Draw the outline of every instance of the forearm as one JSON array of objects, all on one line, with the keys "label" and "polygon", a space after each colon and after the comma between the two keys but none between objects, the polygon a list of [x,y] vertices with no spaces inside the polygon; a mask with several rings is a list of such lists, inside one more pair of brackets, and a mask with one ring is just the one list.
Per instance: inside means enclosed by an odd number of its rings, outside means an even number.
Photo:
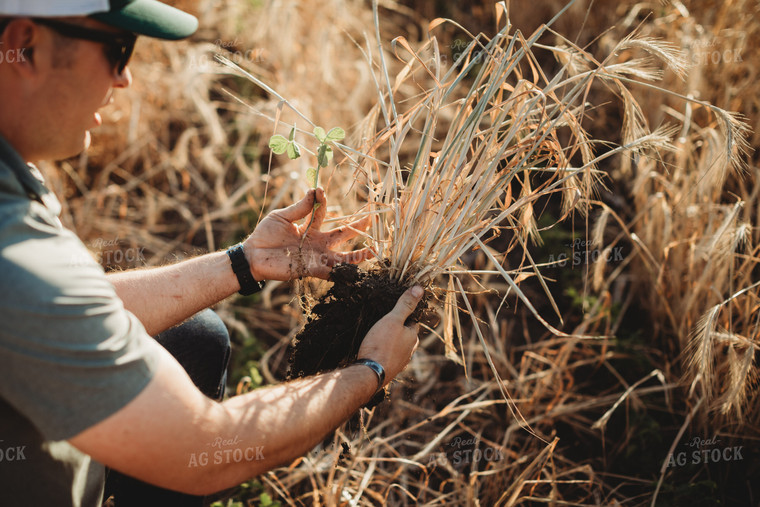
[{"label": "forearm", "polygon": [[[167,351],[157,346],[155,376],[144,390],[121,410],[69,440],[72,444],[98,461],[132,476],[164,487],[196,494],[204,494],[232,486],[301,455],[369,400],[377,388],[377,377],[369,367],[357,365],[320,375],[254,391],[219,403],[206,397],[194,387],[186,372]],[[402,294],[393,310],[374,325],[363,341],[359,356],[377,361],[385,368],[387,383],[403,369],[417,345],[417,326],[407,327],[404,322],[414,310],[422,295],[422,287],[413,287]],[[218,460],[216,451],[224,452]]]},{"label": "forearm", "polygon": [[[377,386],[375,374],[366,366],[354,366],[312,377],[257,390],[219,403],[204,396],[194,387],[184,371],[168,353],[161,352],[156,376],[138,397],[120,411],[71,439],[71,443],[101,463],[140,479],[160,486],[193,494],[207,494],[233,486],[304,454],[329,432],[370,399]],[[227,453],[228,459],[216,459],[217,452]]]},{"label": "forearm", "polygon": [[[333,265],[343,262],[358,263],[370,257],[370,249],[364,249],[352,252],[336,252],[331,249],[349,239],[369,223],[369,219],[363,219],[324,233],[321,228],[327,207],[323,189],[309,191],[302,200],[286,208],[273,211],[256,227],[256,231],[243,241],[244,253],[254,278],[258,280],[289,280],[295,277],[314,276],[327,279]],[[137,316],[151,335],[155,335],[240,290],[240,286],[225,252],[217,252],[165,267],[121,272],[109,276],[126,308]],[[296,222],[309,216],[315,209],[314,219],[297,227]]]},{"label": "forearm", "polygon": [[231,268],[230,261],[225,252],[215,252],[164,267],[133,270],[109,274],[108,278],[127,309],[138,317],[150,335],[155,335],[183,321],[198,312],[224,299],[239,290],[239,284]]},{"label": "forearm", "polygon": [[367,366],[352,366],[343,369],[259,390],[227,400],[224,404],[226,420],[219,425],[229,432],[229,440],[238,442],[224,449],[233,452],[237,449],[244,451],[252,446],[260,449],[256,459],[249,461],[222,463],[215,471],[203,477],[211,481],[207,490],[215,491],[233,486],[305,454],[370,399],[377,389],[377,377]]}]

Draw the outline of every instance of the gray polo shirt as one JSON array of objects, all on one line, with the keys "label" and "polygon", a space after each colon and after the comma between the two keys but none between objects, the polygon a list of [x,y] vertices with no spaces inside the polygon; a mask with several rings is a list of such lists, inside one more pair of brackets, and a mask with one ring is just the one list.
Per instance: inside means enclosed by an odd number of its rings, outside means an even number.
[{"label": "gray polo shirt", "polygon": [[84,244],[59,222],[60,203],[44,185],[38,169],[25,163],[8,143],[0,136],[0,498],[5,505],[96,506],[102,502],[104,467],[68,444],[67,440],[115,413],[136,397],[149,382],[155,369],[158,344],[148,336],[138,319],[126,310],[100,267],[89,254]]}]

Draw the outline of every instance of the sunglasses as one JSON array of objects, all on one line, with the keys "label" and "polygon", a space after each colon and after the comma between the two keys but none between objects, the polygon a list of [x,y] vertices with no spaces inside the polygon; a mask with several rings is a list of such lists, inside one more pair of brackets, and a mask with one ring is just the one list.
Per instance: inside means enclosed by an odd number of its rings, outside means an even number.
[{"label": "sunglasses", "polygon": [[66,37],[104,43],[106,56],[109,62],[119,75],[123,73],[128,63],[133,51],[137,36],[130,34],[122,35],[111,32],[93,29],[45,18],[32,18],[34,22],[47,27]]}]

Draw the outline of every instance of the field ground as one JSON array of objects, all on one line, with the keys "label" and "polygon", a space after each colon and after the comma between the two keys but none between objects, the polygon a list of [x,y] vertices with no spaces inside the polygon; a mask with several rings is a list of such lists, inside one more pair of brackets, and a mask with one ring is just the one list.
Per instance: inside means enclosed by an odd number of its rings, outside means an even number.
[{"label": "field ground", "polygon": [[[544,198],[532,208],[542,242],[526,246],[558,305],[556,313],[535,277],[519,283],[541,316],[570,336],[552,335],[514,295],[501,302],[508,286],[498,277],[462,280],[484,337],[481,341],[461,299],[458,312],[461,324],[448,351],[440,328],[424,332],[418,352],[384,403],[363,415],[363,426],[340,427],[332,441],[294,462],[222,494],[217,505],[652,505],[673,506],[760,505],[760,405],[757,394],[758,300],[760,93],[760,5],[754,0],[654,0],[647,2],[578,0],[552,28],[600,60],[631,32],[668,41],[683,52],[688,67],[683,79],[666,69],[658,86],[743,115],[750,150],[731,154],[740,164],[721,154],[726,134],[716,116],[707,108],[637,84],[629,88],[651,130],[667,122],[679,126],[672,149],[643,156],[609,158],[600,164],[601,183],[586,215],[576,212],[564,217],[560,200]],[[376,85],[362,52],[376,54],[371,3],[351,0],[195,1],[172,2],[200,16],[202,29],[190,40],[171,44],[140,40],[133,65],[134,87],[120,93],[87,155],[63,162],[51,176],[54,189],[67,200],[63,217],[110,270],[155,265],[232,245],[253,229],[261,214],[298,200],[309,187],[304,175],[309,160],[271,156],[267,143],[281,105],[272,95],[228,71],[212,57],[222,53],[274,88],[318,125],[345,127],[348,145],[360,146],[362,120],[377,100]],[[292,285],[273,283],[254,298],[232,298],[216,307],[234,334],[229,394],[245,376],[250,389],[285,379],[288,345],[305,318],[297,294],[325,287],[303,281]],[[495,34],[496,12],[492,2],[384,1],[378,3],[385,56],[392,59],[389,40],[401,34],[417,47],[426,37],[431,19],[449,17],[473,33]],[[589,90],[589,102],[601,105],[588,111],[583,126],[593,137],[620,144],[625,119],[614,89],[596,86]],[[350,215],[363,204],[352,165],[338,159],[320,178],[327,191],[331,217]],[[563,0],[511,3],[512,28],[528,35],[562,8]],[[449,66],[470,41],[462,28],[444,24],[433,31]],[[486,269],[489,261],[475,249],[462,258],[469,270]],[[537,51],[541,70],[551,76],[561,65],[549,52]],[[522,266],[526,259],[519,248],[506,257],[505,265]],[[505,249],[514,239],[505,234],[488,245]],[[559,39],[548,33],[539,42],[555,45]],[[400,92],[410,101],[416,92],[409,86]],[[617,56],[622,62],[637,55],[632,51]],[[286,107],[281,120],[292,121]]]}]

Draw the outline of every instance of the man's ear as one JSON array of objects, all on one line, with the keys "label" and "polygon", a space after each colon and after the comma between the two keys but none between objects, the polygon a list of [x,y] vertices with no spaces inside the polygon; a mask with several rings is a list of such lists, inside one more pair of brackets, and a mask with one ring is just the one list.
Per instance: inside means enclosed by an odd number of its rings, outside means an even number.
[{"label": "man's ear", "polygon": [[36,72],[35,57],[35,50],[39,44],[40,38],[39,28],[30,18],[18,18],[10,21],[3,32],[0,36],[0,57],[3,65],[12,65],[14,70],[17,72],[30,75]]}]

